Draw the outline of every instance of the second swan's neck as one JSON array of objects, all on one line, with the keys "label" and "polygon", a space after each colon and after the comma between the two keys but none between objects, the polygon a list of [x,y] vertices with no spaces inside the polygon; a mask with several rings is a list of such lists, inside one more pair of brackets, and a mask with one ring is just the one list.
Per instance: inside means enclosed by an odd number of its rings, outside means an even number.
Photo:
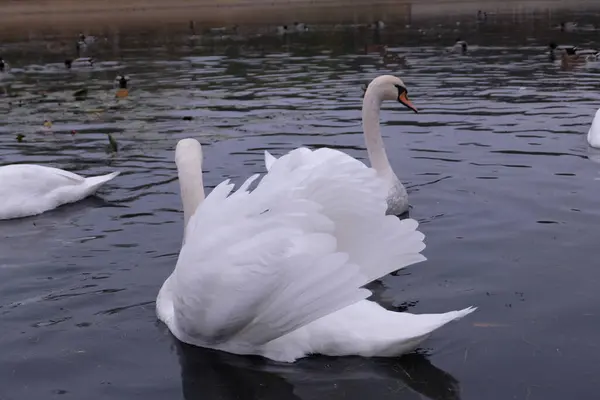
[{"label": "second swan's neck", "polygon": [[193,139],[183,139],[178,145],[176,153],[176,161],[182,201],[184,213],[184,232],[191,217],[195,212],[197,208],[204,199],[204,194],[202,174],[202,151],[199,143]]},{"label": "second swan's neck", "polygon": [[368,88],[363,99],[362,120],[365,142],[369,158],[372,168],[376,170],[381,177],[388,178],[394,178],[395,176],[388,160],[380,130],[380,111],[382,100],[380,96],[375,91]]}]

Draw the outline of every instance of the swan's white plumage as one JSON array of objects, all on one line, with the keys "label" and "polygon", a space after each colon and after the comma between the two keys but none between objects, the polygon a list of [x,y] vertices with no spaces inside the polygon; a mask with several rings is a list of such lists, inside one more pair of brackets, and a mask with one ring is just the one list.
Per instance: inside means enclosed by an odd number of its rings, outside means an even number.
[{"label": "swan's white plumage", "polygon": [[592,147],[596,148],[600,148],[600,108],[596,112],[590,128],[588,132],[587,138],[588,144]]},{"label": "swan's white plumage", "polygon": [[14,164],[0,167],[0,192],[3,196],[0,200],[0,219],[10,219],[36,215],[55,208],[61,205],[78,201],[95,193],[99,187],[117,176],[120,172],[115,172],[106,175],[86,178],[67,171],[55,168],[31,164]]},{"label": "swan's white plumage", "polygon": [[[394,172],[389,162],[380,129],[380,111],[382,102],[388,100],[399,101],[399,88],[406,88],[402,80],[392,75],[381,75],[372,80],[367,87],[363,98],[362,115],[363,132],[369,160],[372,167],[383,181],[387,191],[387,213],[393,215],[401,215],[408,211],[409,207],[408,195],[406,189]],[[276,159],[270,152],[264,151],[266,171],[269,171]],[[303,162],[301,156],[297,162]],[[301,153],[306,157],[307,152]]]},{"label": "swan's white plumage", "polygon": [[[386,216],[386,188],[374,171],[352,157],[331,149],[309,150],[301,147],[273,162],[269,171],[251,193],[247,189],[259,176],[250,177],[236,192],[227,180],[217,186],[193,212],[185,229],[185,239],[174,271],[161,288],[157,300],[157,313],[177,338],[190,344],[219,349],[238,354],[254,354],[289,362],[313,353],[329,355],[397,355],[413,349],[434,330],[448,322],[468,314],[472,309],[437,315],[415,315],[388,311],[366,299],[371,293],[362,286],[389,273],[425,259],[420,253],[425,246],[416,221]],[[190,183],[181,182],[181,176],[197,179],[180,171],[181,190]]]}]

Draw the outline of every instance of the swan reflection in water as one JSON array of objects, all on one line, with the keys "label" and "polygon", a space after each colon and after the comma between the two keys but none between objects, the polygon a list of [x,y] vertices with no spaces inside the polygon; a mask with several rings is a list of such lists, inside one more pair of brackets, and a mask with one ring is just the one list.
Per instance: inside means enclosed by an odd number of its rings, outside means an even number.
[{"label": "swan reflection in water", "polygon": [[409,354],[400,358],[320,357],[305,358],[293,364],[281,364],[259,357],[240,356],[228,353],[188,345],[173,338],[181,367],[183,395],[186,400],[228,400],[259,399],[263,400],[354,399],[370,399],[420,400],[424,399],[439,400],[460,400],[459,382],[450,374],[434,366],[421,354]]}]

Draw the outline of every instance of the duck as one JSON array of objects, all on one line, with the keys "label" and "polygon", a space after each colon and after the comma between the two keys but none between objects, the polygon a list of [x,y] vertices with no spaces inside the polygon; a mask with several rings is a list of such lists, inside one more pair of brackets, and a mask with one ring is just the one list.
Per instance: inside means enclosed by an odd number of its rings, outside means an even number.
[{"label": "duck", "polygon": [[557,28],[561,30],[561,32],[571,32],[579,28],[577,23],[569,22],[563,22],[565,21],[561,22]]},{"label": "duck", "polygon": [[382,20],[378,20],[372,23],[371,23],[369,27],[372,29],[379,30],[381,30],[385,28],[385,24]]},{"label": "duck", "polygon": [[0,191],[2,195],[2,201],[0,205],[0,220],[13,219],[37,215],[56,208],[62,205],[79,201],[95,193],[99,188],[119,175],[119,170],[102,176],[84,177],[62,169],[35,164],[11,164],[0,167]]},{"label": "duck", "polygon": [[128,88],[129,77],[125,75],[120,75],[116,77],[115,81],[118,85],[119,86],[116,92],[115,96],[118,98],[123,98],[128,96],[129,89]]},{"label": "duck", "polygon": [[588,131],[587,137],[587,141],[590,146],[594,148],[600,149],[600,108],[596,112],[591,125]]},{"label": "duck", "polygon": [[582,49],[576,46],[559,46],[554,42],[549,43],[549,59],[552,63],[557,59],[556,55],[556,51],[561,51],[561,56],[560,60],[562,69],[570,69],[578,65],[583,65],[589,62],[595,62],[600,60],[600,51],[593,49]]},{"label": "duck", "polygon": [[8,72],[8,71],[10,68],[9,64],[2,58],[4,57],[0,57],[0,72]]},{"label": "duck", "polygon": [[309,30],[308,26],[304,23],[294,22],[293,24],[296,32],[306,32]]},{"label": "duck", "polygon": [[78,39],[77,44],[82,50],[88,48],[86,47],[94,43],[96,39],[94,36],[86,36],[85,34],[81,33],[78,35]]},{"label": "duck", "polygon": [[78,58],[87,53],[89,47],[94,43],[95,43],[96,39],[94,36],[86,36],[85,34],[81,33],[80,33],[76,42],[76,50],[77,56]]},{"label": "duck", "polygon": [[408,67],[408,62],[407,64],[406,56],[402,56],[396,53],[390,52],[388,47],[389,46],[385,45],[380,49],[380,54],[384,63],[396,63],[404,67]]},{"label": "duck", "polygon": [[[372,293],[363,286],[394,271],[425,260],[421,253],[425,246],[417,221],[386,215],[386,188],[373,170],[354,158],[338,150],[323,148],[312,151],[306,148],[294,149],[274,162],[269,172],[258,182],[259,174],[251,176],[234,192],[229,180],[222,181],[205,197],[202,173],[203,154],[201,144],[194,138],[185,138],[176,143],[175,158],[183,207],[183,239],[176,265],[159,290],[156,301],[156,314],[176,339],[187,344],[235,354],[260,356],[274,361],[289,363],[311,355],[379,357],[395,357],[413,350],[436,330],[475,311],[474,307],[438,314],[415,314],[387,310],[375,302],[367,299]],[[258,181],[255,189],[250,191],[249,186]]]},{"label": "duck", "polygon": [[95,62],[94,58],[88,57],[78,57],[80,58],[72,59],[65,59],[64,64],[66,68],[70,70],[74,68],[86,68],[93,67]]},{"label": "duck", "polygon": [[457,38],[454,45],[450,48],[450,52],[459,53],[463,55],[467,54],[468,48],[468,43],[460,38]]},{"label": "duck", "polygon": [[[392,100],[398,102],[415,113],[418,113],[418,108],[408,99],[408,89],[401,79],[392,75],[381,75],[371,81],[364,92],[362,110],[362,122],[364,138],[368,156],[371,166],[385,183],[388,193],[387,197],[388,209],[388,214],[399,215],[405,214],[409,208],[409,203],[407,191],[390,166],[380,130],[379,116],[382,102]],[[265,150],[265,165],[268,172],[277,158]]]},{"label": "duck", "polygon": [[2,80],[9,77],[10,75],[10,66],[1,56],[0,59],[0,80]]},{"label": "duck", "polygon": [[281,26],[277,26],[277,34],[280,35],[286,35],[289,31],[289,30],[287,25],[279,25]]}]

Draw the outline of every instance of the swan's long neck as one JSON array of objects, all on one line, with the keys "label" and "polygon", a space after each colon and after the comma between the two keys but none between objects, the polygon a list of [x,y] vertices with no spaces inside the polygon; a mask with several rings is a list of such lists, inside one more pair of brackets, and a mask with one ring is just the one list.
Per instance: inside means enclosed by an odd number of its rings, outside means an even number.
[{"label": "swan's long neck", "polygon": [[176,158],[181,195],[184,213],[184,231],[187,226],[189,220],[205,197],[203,188],[202,169],[202,154],[200,146],[198,142],[194,140],[195,144],[190,141],[188,146],[183,146],[177,149]]},{"label": "swan's long neck", "polygon": [[380,110],[382,102],[382,97],[377,93],[377,89],[369,87],[364,95],[362,113],[362,119],[365,142],[371,166],[378,172],[380,176],[390,178],[395,176],[388,160],[380,130]]}]

